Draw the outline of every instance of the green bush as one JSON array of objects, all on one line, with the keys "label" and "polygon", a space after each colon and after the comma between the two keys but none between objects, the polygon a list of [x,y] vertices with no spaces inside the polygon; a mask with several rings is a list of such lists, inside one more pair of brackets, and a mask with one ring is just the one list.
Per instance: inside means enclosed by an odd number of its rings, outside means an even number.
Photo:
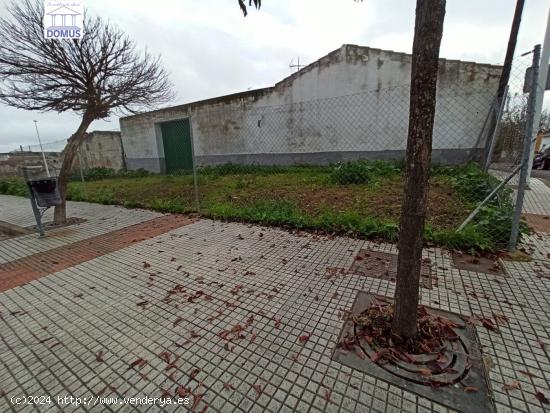
[{"label": "green bush", "polygon": [[29,195],[28,189],[26,183],[22,179],[16,178],[11,178],[0,181],[0,194],[19,196],[26,197]]},{"label": "green bush", "polygon": [[211,166],[201,166],[198,171],[199,175],[214,176],[241,175],[258,175],[263,176],[278,173],[303,172],[314,171],[312,172],[321,173],[330,170],[330,167],[322,166],[300,165],[287,166],[277,165],[255,165],[227,163],[226,164]]},{"label": "green bush", "polygon": [[[99,167],[97,168],[93,168],[83,171],[84,179],[87,182],[92,181],[96,181],[108,179],[121,178],[138,178],[147,176],[152,175],[152,173],[141,168],[137,170],[122,170],[116,171],[111,168],[107,168]],[[73,181],[81,181],[82,178],[79,173],[71,175],[70,180]]]},{"label": "green bush", "polygon": [[342,185],[371,183],[378,178],[394,176],[402,172],[403,168],[402,162],[385,161],[375,160],[377,161],[363,160],[358,160],[339,164],[335,166],[330,174],[330,181],[334,183]]}]

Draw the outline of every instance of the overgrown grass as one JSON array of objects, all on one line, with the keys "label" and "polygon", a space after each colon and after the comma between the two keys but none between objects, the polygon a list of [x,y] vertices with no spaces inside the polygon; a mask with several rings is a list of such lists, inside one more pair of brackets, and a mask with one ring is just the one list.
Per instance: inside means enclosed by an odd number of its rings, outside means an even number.
[{"label": "overgrown grass", "polygon": [[[343,164],[323,167],[301,166],[285,167],[226,165],[204,168],[199,171],[201,214],[207,217],[345,234],[393,242],[397,240],[403,182],[403,162],[356,161]],[[509,189],[503,192],[483,209],[473,222],[460,232],[455,230],[469,213],[492,189],[498,181],[473,164],[458,167],[434,166],[431,172],[427,220],[425,233],[426,243],[470,251],[495,251],[505,246],[510,232],[513,207]],[[96,171],[92,182],[70,182],[67,197],[72,200],[121,205],[130,208],[146,208],[162,212],[181,213],[196,211],[192,174],[158,175],[141,172],[112,174],[108,171]],[[27,190],[22,180],[0,181],[0,193],[25,196]]]}]

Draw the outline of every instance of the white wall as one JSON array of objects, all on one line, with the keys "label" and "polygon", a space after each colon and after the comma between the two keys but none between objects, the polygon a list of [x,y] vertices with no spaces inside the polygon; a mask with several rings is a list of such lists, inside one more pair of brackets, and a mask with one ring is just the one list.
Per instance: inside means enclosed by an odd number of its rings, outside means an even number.
[{"label": "white wall", "polygon": [[[196,155],[200,163],[248,162],[261,163],[287,163],[300,162],[327,163],[355,157],[398,157],[403,155],[407,136],[411,55],[350,45],[346,45],[277,84],[273,87],[152,112],[121,119],[121,131],[129,168],[142,166],[152,170],[162,171],[163,150],[157,123],[180,118],[191,117]],[[497,88],[501,67],[441,59],[440,65],[436,117],[434,132],[434,158],[440,156],[442,161],[462,161],[484,145],[477,140]]]}]

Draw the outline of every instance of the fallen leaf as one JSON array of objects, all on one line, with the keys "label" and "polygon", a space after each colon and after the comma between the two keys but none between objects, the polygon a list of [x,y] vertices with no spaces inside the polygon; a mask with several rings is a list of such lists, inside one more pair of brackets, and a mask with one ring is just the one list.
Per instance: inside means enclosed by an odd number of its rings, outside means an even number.
[{"label": "fallen leaf", "polygon": [[205,394],[194,394],[194,400],[193,404],[191,408],[192,411],[195,410],[198,405],[202,399],[204,395]]},{"label": "fallen leaf", "polygon": [[147,362],[146,360],[142,358],[139,358],[130,363],[129,368],[130,369],[137,366],[140,368],[142,368]]},{"label": "fallen leaf", "polygon": [[487,318],[483,318],[481,321],[483,326],[489,330],[494,331],[498,331],[497,328],[493,322],[493,321]]},{"label": "fallen leaf", "polygon": [[480,390],[476,387],[472,386],[467,386],[465,387],[464,388],[464,392],[468,393],[477,392]]},{"label": "fallen leaf", "polygon": [[175,393],[181,398],[185,398],[186,396],[190,394],[190,388],[187,388],[182,385],[179,385],[176,389]]},{"label": "fallen leaf", "polygon": [[504,391],[508,391],[513,390],[520,389],[521,387],[520,383],[517,381],[515,380],[507,384],[505,383],[502,387],[502,388]]},{"label": "fallen leaf", "polygon": [[534,378],[538,378],[539,377],[534,374],[528,371],[522,370],[518,370],[518,372],[531,378],[536,377]]},{"label": "fallen leaf", "polygon": [[548,399],[542,392],[538,391],[537,391],[535,395],[536,399],[543,404],[550,404],[550,402]]},{"label": "fallen leaf", "polygon": [[227,390],[235,390],[235,387],[230,383],[224,383],[223,386],[224,389]]},{"label": "fallen leaf", "polygon": [[165,351],[164,351],[159,354],[159,357],[162,359],[167,363],[170,364],[171,354],[169,352]]},{"label": "fallen leaf", "polygon": [[256,392],[257,393],[257,397],[258,397],[262,394],[263,390],[261,386],[258,384],[253,384],[252,386]]},{"label": "fallen leaf", "polygon": [[105,351],[101,350],[96,353],[96,361],[101,362],[105,361],[103,359],[104,352]]},{"label": "fallen leaf", "polygon": [[331,402],[331,398],[332,390],[325,388],[324,391],[324,396],[323,394],[324,399],[328,402]]},{"label": "fallen leaf", "polygon": [[183,319],[182,317],[178,317],[173,323],[173,327],[175,327],[180,323],[182,323],[180,322],[184,320]]},{"label": "fallen leaf", "polygon": [[432,371],[426,368],[422,368],[418,370],[418,372],[421,376],[428,377],[432,375]]},{"label": "fallen leaf", "polygon": [[148,263],[149,262],[144,261],[143,262],[143,268],[148,268],[152,266]]},{"label": "fallen leaf", "polygon": [[192,370],[189,376],[190,376],[191,379],[193,379],[197,376],[200,371],[200,369],[196,368]]},{"label": "fallen leaf", "polygon": [[311,336],[311,334],[307,333],[300,336],[299,337],[299,342],[303,344],[307,343],[309,340]]}]

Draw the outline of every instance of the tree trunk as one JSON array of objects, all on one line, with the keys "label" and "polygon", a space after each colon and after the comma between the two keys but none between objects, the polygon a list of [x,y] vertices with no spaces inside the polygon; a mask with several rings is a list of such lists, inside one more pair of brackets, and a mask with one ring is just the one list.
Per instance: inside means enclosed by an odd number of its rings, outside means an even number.
[{"label": "tree trunk", "polygon": [[395,311],[392,327],[393,333],[403,338],[411,337],[416,334],[417,310],[419,299],[419,285],[424,225],[427,206],[427,196],[429,172],[431,160],[432,138],[436,101],[436,88],[440,47],[445,10],[445,0],[417,0],[415,28],[413,47],[409,125],[406,158],[406,170],[404,196],[400,224],[398,267],[395,300]]},{"label": "tree trunk", "polygon": [[66,223],[66,204],[67,184],[78,149],[89,126],[94,119],[90,115],[85,113],[77,131],[73,134],[64,150],[65,154],[64,153],[63,161],[58,178],[58,187],[62,201],[60,205],[55,207],[54,214],[54,222],[57,224],[62,224]]}]

